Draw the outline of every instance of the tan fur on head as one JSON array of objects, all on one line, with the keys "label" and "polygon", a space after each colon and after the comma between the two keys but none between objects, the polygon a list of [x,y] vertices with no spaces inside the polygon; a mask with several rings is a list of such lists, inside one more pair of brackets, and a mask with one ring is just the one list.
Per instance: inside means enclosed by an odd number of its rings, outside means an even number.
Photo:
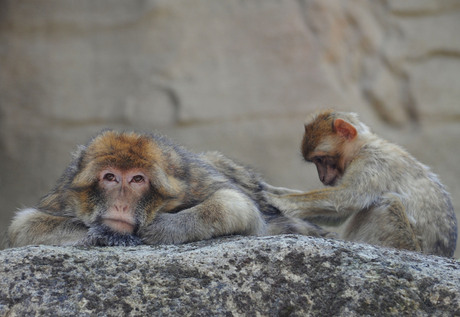
[{"label": "tan fur on head", "polygon": [[100,166],[104,166],[108,165],[122,169],[132,168],[134,166],[141,168],[151,168],[152,162],[161,160],[161,152],[158,145],[154,144],[153,139],[144,135],[133,133],[120,133],[113,131],[107,131],[94,139],[89,146],[87,152],[90,153],[83,158],[84,162],[93,162]]},{"label": "tan fur on head", "polygon": [[164,161],[160,147],[150,138],[145,135],[134,133],[121,133],[109,130],[102,133],[92,140],[86,149],[82,151],[81,169],[74,179],[73,183],[78,184],[89,184],[95,181],[97,172],[107,167],[113,167],[122,170],[135,168],[139,168],[151,171],[154,165]]},{"label": "tan fur on head", "polygon": [[341,119],[349,123],[355,128],[359,135],[367,135],[371,133],[369,127],[363,123],[359,121],[358,115],[354,113],[341,112],[333,110],[325,110],[314,113],[308,117],[305,123],[305,131],[301,149],[302,153],[305,158],[309,157],[312,152],[326,152],[331,153],[333,148],[334,149],[340,148],[340,144],[337,143],[337,139],[333,137],[336,133],[334,130],[334,123],[336,119]]},{"label": "tan fur on head", "polygon": [[308,157],[311,153],[317,149],[321,142],[328,136],[333,134],[332,126],[333,120],[331,116],[332,110],[315,113],[310,116],[305,124],[305,131],[301,150],[304,157]]}]

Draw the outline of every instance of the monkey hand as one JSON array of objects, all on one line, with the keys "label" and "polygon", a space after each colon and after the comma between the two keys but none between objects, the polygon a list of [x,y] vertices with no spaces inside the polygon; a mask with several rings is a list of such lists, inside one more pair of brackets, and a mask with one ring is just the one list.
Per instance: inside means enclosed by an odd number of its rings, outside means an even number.
[{"label": "monkey hand", "polygon": [[163,213],[157,214],[151,223],[147,226],[139,229],[139,236],[141,237],[144,244],[152,245],[167,244],[178,244],[212,238],[211,230],[209,226],[196,220],[196,215],[193,213],[188,213],[183,211],[181,212],[172,214],[168,213]]},{"label": "monkey hand", "polygon": [[325,234],[322,237],[324,238],[337,240],[341,240],[339,234],[335,232],[329,232]]},{"label": "monkey hand", "polygon": [[[294,215],[300,210],[309,209],[308,202],[298,201],[300,199],[296,198],[301,194],[277,194],[266,192],[264,197],[267,200],[269,204],[275,207],[283,213],[283,214]],[[306,193],[301,193],[304,194]]]},{"label": "monkey hand", "polygon": [[134,235],[128,234],[124,234],[112,231],[111,229],[105,226],[99,226],[95,227],[91,227],[88,232],[88,235],[78,244],[89,246],[134,246],[138,245],[143,244],[140,238]]}]

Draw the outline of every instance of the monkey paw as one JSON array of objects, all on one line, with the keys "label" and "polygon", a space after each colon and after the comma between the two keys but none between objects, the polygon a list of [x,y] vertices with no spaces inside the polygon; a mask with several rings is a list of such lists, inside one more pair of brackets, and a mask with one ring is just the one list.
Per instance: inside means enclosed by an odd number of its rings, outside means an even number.
[{"label": "monkey paw", "polygon": [[334,240],[340,239],[340,237],[338,233],[334,232],[327,232],[326,234],[322,235],[322,237],[330,239],[336,239]]},{"label": "monkey paw", "polygon": [[87,237],[82,241],[82,245],[93,246],[135,246],[143,244],[140,238],[134,235],[128,234],[123,234],[115,232],[104,226],[98,227],[93,227],[89,229]]}]

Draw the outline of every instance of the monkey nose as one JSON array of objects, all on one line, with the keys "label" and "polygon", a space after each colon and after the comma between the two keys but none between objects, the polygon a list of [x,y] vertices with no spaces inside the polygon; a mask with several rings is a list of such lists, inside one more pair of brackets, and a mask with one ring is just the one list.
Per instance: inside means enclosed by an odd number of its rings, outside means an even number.
[{"label": "monkey nose", "polygon": [[118,204],[114,205],[114,207],[117,212],[121,212],[125,213],[128,212],[129,208],[129,206],[124,204]]}]

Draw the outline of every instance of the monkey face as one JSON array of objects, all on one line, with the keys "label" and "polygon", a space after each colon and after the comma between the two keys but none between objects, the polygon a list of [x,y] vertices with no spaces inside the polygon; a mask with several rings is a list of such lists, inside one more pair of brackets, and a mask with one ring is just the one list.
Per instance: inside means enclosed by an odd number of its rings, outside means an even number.
[{"label": "monkey face", "polygon": [[113,234],[125,237],[136,236],[141,229],[151,223],[158,213],[171,211],[181,205],[185,195],[181,181],[174,177],[175,169],[169,155],[171,148],[159,143],[151,136],[132,133],[118,133],[111,131],[107,131],[96,137],[80,154],[75,167],[77,171],[68,187],[68,207],[85,225],[91,229],[96,241],[105,241],[103,237]]},{"label": "monkey face", "polygon": [[319,178],[324,185],[330,186],[334,186],[340,178],[343,172],[339,169],[338,158],[333,156],[315,156],[310,160],[315,164],[317,168]]},{"label": "monkey face", "polygon": [[160,163],[164,161],[156,143],[149,137],[132,133],[120,134],[112,131],[108,131],[96,137],[81,154],[78,163],[78,172],[71,181],[69,194],[70,204],[77,216],[89,227],[103,227],[121,234],[135,234],[137,228],[153,218],[157,207],[161,204],[162,196],[167,179],[161,172]]},{"label": "monkey face", "polygon": [[134,169],[122,170],[115,168],[106,168],[99,173],[98,182],[100,188],[106,200],[107,209],[101,217],[102,223],[114,231],[125,234],[133,234],[140,215],[136,215],[136,210],[141,200],[150,189],[149,180],[146,174],[140,169]]},{"label": "monkey face", "polygon": [[[306,161],[313,162],[317,168],[319,178],[324,185],[331,186],[335,186],[344,174],[349,163],[353,160],[362,144],[358,139],[358,133],[356,128],[350,123],[341,118],[337,118],[338,113],[327,111],[313,116],[305,126],[305,131],[301,146],[302,154]],[[361,130],[367,131],[366,127],[362,125]],[[352,115],[349,119],[354,119]]]}]

